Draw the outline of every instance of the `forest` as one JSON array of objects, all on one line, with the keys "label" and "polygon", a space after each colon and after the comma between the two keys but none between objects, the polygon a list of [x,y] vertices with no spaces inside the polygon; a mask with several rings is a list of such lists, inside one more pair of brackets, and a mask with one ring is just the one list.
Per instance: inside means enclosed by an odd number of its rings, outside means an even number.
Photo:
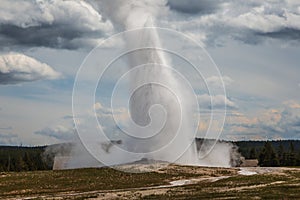
[{"label": "forest", "polygon": [[259,166],[296,166],[300,166],[300,140],[278,140],[276,141],[244,141],[232,142],[237,145],[242,156],[243,156],[247,159],[258,159],[259,163]]},{"label": "forest", "polygon": [[11,146],[1,146],[0,149],[0,171],[26,171],[43,170],[47,170],[52,169],[52,163],[47,160],[47,156],[44,156],[44,151],[45,153],[46,146],[36,147],[31,147]]},{"label": "forest", "polygon": [[[32,147],[12,146],[0,146],[0,171],[23,171],[46,170],[51,170],[53,165],[54,156],[58,154],[61,155],[69,155],[72,144],[55,144],[57,145],[43,146]],[[300,140],[279,140],[275,141],[244,141],[230,142],[237,146],[239,151],[241,155],[247,159],[258,159],[259,163],[259,166],[300,166]],[[198,144],[202,139],[197,139]],[[229,142],[227,141],[221,141],[224,142]]]}]

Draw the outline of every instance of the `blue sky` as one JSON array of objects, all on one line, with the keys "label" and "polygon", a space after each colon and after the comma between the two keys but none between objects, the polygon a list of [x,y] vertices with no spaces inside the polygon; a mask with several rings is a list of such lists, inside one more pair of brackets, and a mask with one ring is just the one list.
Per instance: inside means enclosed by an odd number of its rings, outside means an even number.
[{"label": "blue sky", "polygon": [[[111,5],[107,6],[107,0],[89,1],[74,0],[66,1],[55,0],[51,1],[17,0],[18,1],[1,0],[0,9],[0,131],[0,144],[11,145],[16,144],[39,145],[70,141],[75,138],[72,114],[72,91],[76,73],[87,54],[103,40],[125,29],[118,22],[118,16],[127,21],[127,14],[135,9],[140,9],[155,18],[157,26],[177,30],[191,37],[203,45],[219,68],[225,82],[228,108],[227,117],[221,138],[230,140],[247,139],[300,139],[300,15],[300,2],[296,0],[268,0],[264,1],[254,0],[247,1],[223,0],[212,1],[204,0],[167,0],[143,1],[129,0],[130,7],[124,7],[119,0],[111,1]],[[98,105],[99,117],[103,119],[106,130],[114,133],[118,131],[104,113],[108,106],[104,99],[102,104]],[[199,125],[199,132],[207,130],[208,122],[205,116]],[[199,92],[199,102],[204,108],[207,101],[207,96]],[[130,19],[133,27],[139,27],[139,19]],[[106,87],[108,91],[112,86],[107,77]],[[218,104],[218,96],[213,96],[213,101]],[[211,77],[210,80],[213,85],[217,78]],[[97,98],[105,99],[105,95],[101,93]],[[93,72],[86,75],[87,82]],[[124,117],[120,110],[120,120]]]}]

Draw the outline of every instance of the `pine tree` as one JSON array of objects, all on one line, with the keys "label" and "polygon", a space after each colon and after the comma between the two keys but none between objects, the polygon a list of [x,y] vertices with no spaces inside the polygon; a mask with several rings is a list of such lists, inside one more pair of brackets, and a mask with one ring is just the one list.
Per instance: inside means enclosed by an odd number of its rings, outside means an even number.
[{"label": "pine tree", "polygon": [[249,154],[249,159],[256,159],[257,157],[256,149],[253,147],[252,147]]},{"label": "pine tree", "polygon": [[17,172],[22,171],[27,171],[28,169],[28,167],[26,163],[24,162],[23,157],[22,155],[18,155],[15,159],[14,157],[13,163],[14,165],[14,169],[11,171],[19,171]]},{"label": "pine tree", "polygon": [[294,146],[293,142],[290,142],[289,150],[288,155],[288,164],[286,165],[291,166],[295,166],[296,164],[296,155]]},{"label": "pine tree", "polygon": [[282,144],[282,143],[281,141],[277,152],[277,153],[279,161],[280,166],[284,166],[285,164],[284,154],[285,154],[284,148]]},{"label": "pine tree", "polygon": [[27,152],[25,152],[23,160],[24,160],[25,164],[26,164],[29,171],[37,170],[36,169],[36,168],[31,158],[30,157],[29,153]]},{"label": "pine tree", "polygon": [[299,166],[300,166],[300,151],[297,156],[297,161],[296,165]]},{"label": "pine tree", "polygon": [[275,152],[273,147],[271,143],[270,142],[266,142],[259,156],[259,165],[262,166],[278,166],[279,164],[278,158],[276,152]]}]

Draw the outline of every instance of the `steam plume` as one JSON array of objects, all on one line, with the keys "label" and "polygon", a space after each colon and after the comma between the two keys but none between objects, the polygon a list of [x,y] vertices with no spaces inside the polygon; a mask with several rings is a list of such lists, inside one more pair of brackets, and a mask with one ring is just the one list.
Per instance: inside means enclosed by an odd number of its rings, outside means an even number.
[{"label": "steam plume", "polygon": [[[179,80],[170,67],[172,64],[165,53],[159,49],[162,45],[158,34],[155,28],[155,20],[160,10],[166,9],[166,1],[150,0],[141,1],[135,0],[128,1],[120,0],[102,0],[94,4],[103,15],[113,22],[116,29],[120,31],[124,31],[139,28],[146,28],[134,34],[125,35],[126,46],[129,50],[136,46],[145,48],[129,54],[129,60],[128,64],[134,72],[131,74],[130,87],[133,92],[130,98],[130,112],[132,120],[137,126],[130,127],[136,137],[128,139],[122,143],[126,149],[132,152],[144,153],[144,157],[149,159],[160,160],[182,164],[214,166],[224,166],[229,167],[231,160],[231,145],[217,143],[215,147],[209,155],[200,160],[195,143],[195,137],[191,118],[194,117],[191,113],[195,104],[192,92],[183,84]],[[151,133],[156,129],[160,131],[156,134]],[[106,151],[110,153],[113,158],[114,152]],[[150,46],[156,48],[146,48]],[[144,140],[139,138],[148,138]],[[121,157],[119,154],[115,157]],[[144,66],[139,68],[136,66]],[[160,122],[164,122],[163,126]]]}]

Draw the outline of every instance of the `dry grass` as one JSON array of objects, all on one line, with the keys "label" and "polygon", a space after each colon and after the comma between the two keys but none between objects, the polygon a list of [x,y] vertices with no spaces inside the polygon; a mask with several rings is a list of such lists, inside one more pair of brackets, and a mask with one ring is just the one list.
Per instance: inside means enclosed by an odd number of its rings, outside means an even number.
[{"label": "dry grass", "polygon": [[[283,169],[277,168],[270,170],[269,169],[257,168],[257,172],[265,172],[260,174],[249,176],[238,175],[237,169],[199,167],[170,165],[166,168],[160,169],[154,172],[142,173],[127,173],[108,168],[67,170],[56,171],[21,172],[17,173],[0,173],[0,198],[19,198],[30,197],[34,198],[83,199],[89,198],[102,199],[209,199],[292,199],[300,199],[300,170],[288,168]],[[170,185],[170,181],[185,179],[192,180],[189,185],[177,186]]]}]

